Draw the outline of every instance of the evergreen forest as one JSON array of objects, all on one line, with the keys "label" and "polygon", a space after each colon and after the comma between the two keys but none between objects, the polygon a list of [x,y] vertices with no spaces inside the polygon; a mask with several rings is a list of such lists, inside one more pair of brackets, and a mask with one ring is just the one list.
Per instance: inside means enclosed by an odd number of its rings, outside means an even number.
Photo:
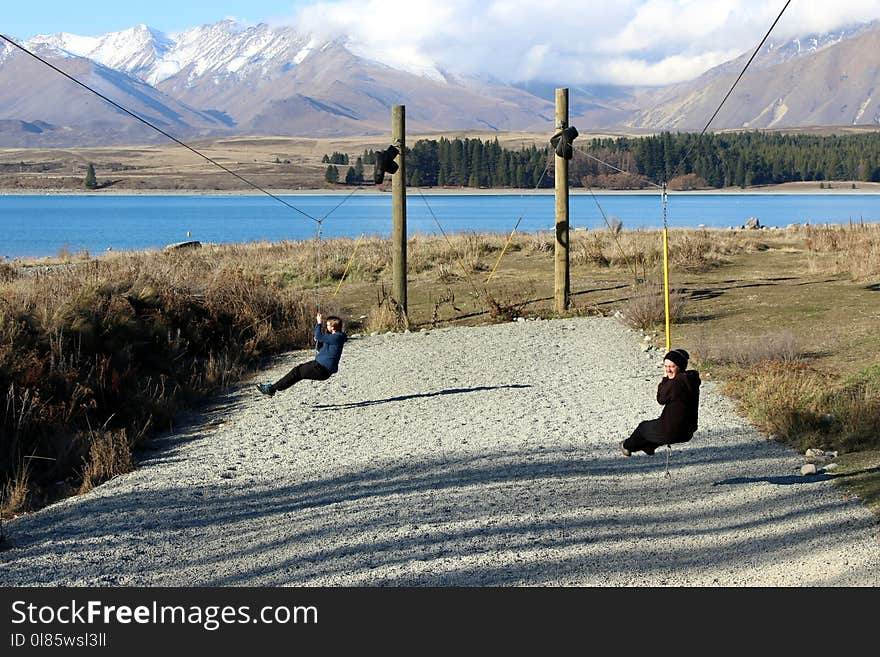
[{"label": "evergreen forest", "polygon": [[[593,139],[575,143],[574,157],[568,165],[571,186],[613,189],[637,189],[667,181],[672,189],[742,187],[804,181],[851,181],[880,182],[880,132],[826,136],[753,132],[706,134],[665,132],[654,136]],[[554,186],[553,158],[550,147],[524,146],[518,149],[503,149],[497,140],[442,138],[438,140],[417,140],[406,152],[407,185],[415,187],[528,188],[549,188]],[[362,166],[375,164],[375,151],[367,150],[357,158],[357,164],[345,178],[346,184],[360,184],[364,179]],[[335,153],[324,157],[324,162],[348,163],[349,155]]]}]

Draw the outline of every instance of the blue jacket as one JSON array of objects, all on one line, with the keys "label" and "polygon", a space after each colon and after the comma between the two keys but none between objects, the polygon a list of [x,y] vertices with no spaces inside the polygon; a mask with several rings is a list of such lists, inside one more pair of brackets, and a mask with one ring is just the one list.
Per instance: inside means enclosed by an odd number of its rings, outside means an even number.
[{"label": "blue jacket", "polygon": [[330,333],[322,333],[321,324],[315,324],[314,337],[320,346],[315,360],[319,364],[332,373],[336,373],[344,344],[347,340],[347,336],[344,332]]}]

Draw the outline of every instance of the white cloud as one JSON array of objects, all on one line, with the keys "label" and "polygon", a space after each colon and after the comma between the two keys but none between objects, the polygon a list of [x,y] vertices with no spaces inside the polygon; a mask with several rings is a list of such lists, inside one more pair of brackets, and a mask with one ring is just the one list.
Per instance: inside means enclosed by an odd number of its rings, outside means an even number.
[{"label": "white cloud", "polygon": [[[729,58],[754,49],[784,5],[784,0],[613,0],[489,0],[444,0],[340,0],[316,2],[301,9],[291,22],[300,30],[312,32],[320,38],[349,36],[363,53],[394,66],[404,63],[429,70],[433,64],[458,73],[488,73],[510,82],[532,79],[572,83],[663,84],[689,79]],[[880,0],[793,0],[772,35],[771,40],[835,30],[846,25],[880,19]]]}]

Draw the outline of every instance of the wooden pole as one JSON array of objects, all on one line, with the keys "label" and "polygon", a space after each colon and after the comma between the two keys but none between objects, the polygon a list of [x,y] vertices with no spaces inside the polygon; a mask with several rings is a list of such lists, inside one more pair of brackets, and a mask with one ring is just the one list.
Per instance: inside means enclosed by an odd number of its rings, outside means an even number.
[{"label": "wooden pole", "polygon": [[[565,158],[555,155],[555,291],[554,296],[556,313],[562,313],[568,310],[570,299],[569,238],[569,199],[568,162]],[[556,93],[556,130],[560,131],[568,126],[568,109],[569,105],[567,88],[557,88]]]},{"label": "wooden pole", "polygon": [[393,297],[400,307],[405,315],[407,314],[407,259],[406,246],[407,240],[406,217],[405,139],[405,105],[394,105],[392,109],[392,142],[400,151],[398,158],[399,169],[392,177],[393,243],[392,247]]}]

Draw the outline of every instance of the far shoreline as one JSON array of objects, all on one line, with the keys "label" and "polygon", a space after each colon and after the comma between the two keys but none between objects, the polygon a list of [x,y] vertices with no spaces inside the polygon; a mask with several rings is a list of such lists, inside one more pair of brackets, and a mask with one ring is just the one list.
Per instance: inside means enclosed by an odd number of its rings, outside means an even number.
[{"label": "far shoreline", "polygon": [[[691,190],[667,190],[668,195],[701,196],[705,195],[728,196],[755,195],[827,195],[831,196],[868,195],[880,195],[880,183],[856,183],[859,187],[842,187],[851,183],[838,183],[841,187],[819,188],[814,184],[801,184],[797,187],[786,185],[745,188],[730,188]],[[260,196],[266,193],[254,189],[222,190],[137,189],[99,190],[26,190],[15,188],[11,189],[0,189],[0,196],[179,196]],[[552,196],[556,191],[552,188],[535,189],[491,188],[466,188],[407,187],[409,193],[442,196]],[[391,189],[379,189],[369,186],[351,187],[340,189],[310,188],[268,189],[273,196],[346,196],[352,194],[379,196],[391,195]],[[660,189],[637,189],[629,190],[587,189],[579,187],[568,189],[571,196],[584,196],[659,195]]]}]

